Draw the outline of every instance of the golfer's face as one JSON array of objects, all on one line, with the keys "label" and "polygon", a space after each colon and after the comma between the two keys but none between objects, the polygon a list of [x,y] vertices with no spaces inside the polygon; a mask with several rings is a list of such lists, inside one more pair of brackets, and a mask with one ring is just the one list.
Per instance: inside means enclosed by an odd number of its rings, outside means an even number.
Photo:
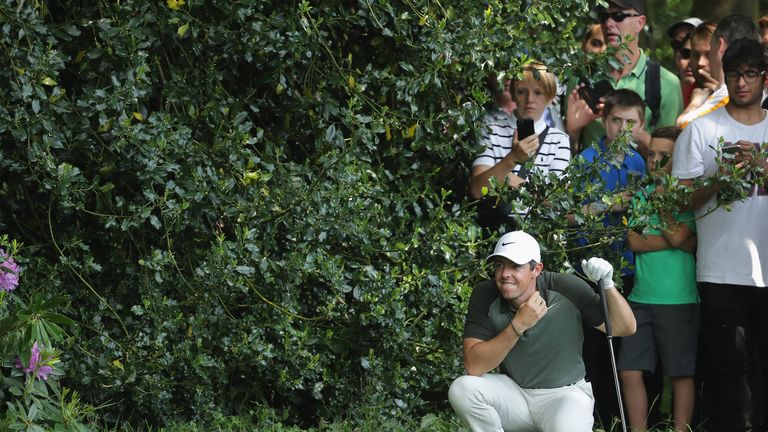
[{"label": "golfer's face", "polygon": [[521,264],[517,264],[505,258],[498,257],[494,262],[494,267],[495,281],[502,298],[509,301],[517,300],[524,301],[532,294],[535,289],[535,283],[537,274],[528,263]]}]

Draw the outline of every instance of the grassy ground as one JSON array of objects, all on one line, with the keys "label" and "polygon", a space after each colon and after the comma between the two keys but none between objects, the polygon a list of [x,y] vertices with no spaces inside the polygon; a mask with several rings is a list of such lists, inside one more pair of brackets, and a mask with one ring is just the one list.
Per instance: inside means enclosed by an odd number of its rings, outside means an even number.
[{"label": "grassy ground", "polygon": [[[449,411],[412,418],[402,417],[386,417],[375,407],[354,409],[355,413],[337,421],[326,421],[314,428],[303,428],[289,424],[290,420],[269,408],[262,407],[255,409],[246,416],[224,416],[216,413],[204,423],[198,422],[181,423],[162,428],[144,427],[136,426],[130,427],[104,428],[103,430],[116,430],[131,432],[145,431],[160,432],[243,432],[247,431],[272,432],[435,432],[468,432],[455,415]],[[622,432],[620,423],[617,418],[610,427],[595,426],[594,432]],[[669,422],[651,429],[650,432],[674,432],[674,426]],[[700,429],[695,432],[705,432]]]},{"label": "grassy ground", "polygon": [[[273,417],[268,416],[252,420],[240,417],[220,417],[210,424],[204,426],[196,423],[179,424],[168,428],[157,429],[163,432],[204,432],[215,431],[238,432],[253,431],[276,432],[428,432],[469,432],[451,413],[443,413],[439,415],[430,414],[416,419],[388,419],[374,418],[339,421],[331,423],[324,423],[316,428],[305,429],[294,426],[287,426]],[[595,427],[594,432],[621,432],[621,426],[618,421],[609,428]],[[652,432],[674,432],[674,428],[670,425],[651,429]]]}]

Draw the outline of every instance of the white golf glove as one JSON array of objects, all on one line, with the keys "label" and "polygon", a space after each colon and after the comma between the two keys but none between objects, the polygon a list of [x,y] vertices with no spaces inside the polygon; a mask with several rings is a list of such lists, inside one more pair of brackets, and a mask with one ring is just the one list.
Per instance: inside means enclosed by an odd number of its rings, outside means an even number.
[{"label": "white golf glove", "polygon": [[593,257],[588,260],[582,260],[582,268],[587,278],[594,282],[602,281],[605,290],[615,288],[613,280],[613,268],[611,264],[602,258]]}]

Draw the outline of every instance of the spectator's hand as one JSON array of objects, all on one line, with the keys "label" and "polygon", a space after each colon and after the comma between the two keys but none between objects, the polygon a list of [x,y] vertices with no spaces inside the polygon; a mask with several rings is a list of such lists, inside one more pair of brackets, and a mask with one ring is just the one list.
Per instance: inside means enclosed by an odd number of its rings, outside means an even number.
[{"label": "spectator's hand", "polygon": [[733,158],[723,158],[723,163],[720,169],[721,173],[728,175],[730,175],[734,167],[742,168],[748,164],[754,163],[757,160],[754,158],[755,144],[751,142],[743,140],[739,140],[736,144],[740,147],[739,151],[735,152]]},{"label": "spectator's hand", "polygon": [[573,135],[580,131],[590,123],[599,118],[603,108],[603,97],[597,105],[598,110],[598,114],[593,113],[589,105],[581,97],[578,93],[578,89],[585,84],[581,84],[574,88],[570,94],[568,100],[568,105],[566,115],[566,124],[569,134]]},{"label": "spectator's hand", "polygon": [[736,153],[734,160],[734,163],[742,163],[740,162],[752,163],[754,160],[755,144],[751,142],[743,140],[739,140],[736,144],[738,144],[742,151]]},{"label": "spectator's hand", "polygon": [[698,87],[695,87],[691,93],[690,98],[689,104],[687,108],[688,111],[698,107],[702,106],[709,96],[713,93],[711,89]]},{"label": "spectator's hand", "polygon": [[702,90],[708,93],[707,97],[713,93],[720,85],[719,81],[711,76],[708,70],[699,69],[698,72],[700,78],[701,78],[700,82],[697,81],[697,83]]},{"label": "spectator's hand", "polygon": [[513,326],[521,334],[536,324],[547,313],[548,309],[546,302],[540,295],[537,289],[530,298],[518,308],[518,310],[513,320]]},{"label": "spectator's hand", "polygon": [[594,282],[602,281],[604,289],[616,288],[613,281],[613,268],[611,264],[602,258],[593,257],[588,260],[582,260],[582,268],[587,278]]},{"label": "spectator's hand", "polygon": [[534,134],[518,142],[518,132],[516,129],[513,136],[512,149],[510,153],[516,163],[523,164],[534,156],[539,146],[538,136]]}]

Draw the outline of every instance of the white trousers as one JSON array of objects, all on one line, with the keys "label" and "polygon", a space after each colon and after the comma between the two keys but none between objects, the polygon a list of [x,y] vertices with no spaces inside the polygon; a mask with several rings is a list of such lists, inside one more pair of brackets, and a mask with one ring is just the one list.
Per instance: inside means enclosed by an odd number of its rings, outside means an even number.
[{"label": "white trousers", "polygon": [[473,432],[591,432],[593,424],[593,412],[594,400],[591,384],[582,379],[573,385],[551,389],[525,389],[518,386],[511,378],[504,374],[486,374],[480,377],[465,375],[454,380],[449,390],[449,401],[458,415],[469,427]]}]

